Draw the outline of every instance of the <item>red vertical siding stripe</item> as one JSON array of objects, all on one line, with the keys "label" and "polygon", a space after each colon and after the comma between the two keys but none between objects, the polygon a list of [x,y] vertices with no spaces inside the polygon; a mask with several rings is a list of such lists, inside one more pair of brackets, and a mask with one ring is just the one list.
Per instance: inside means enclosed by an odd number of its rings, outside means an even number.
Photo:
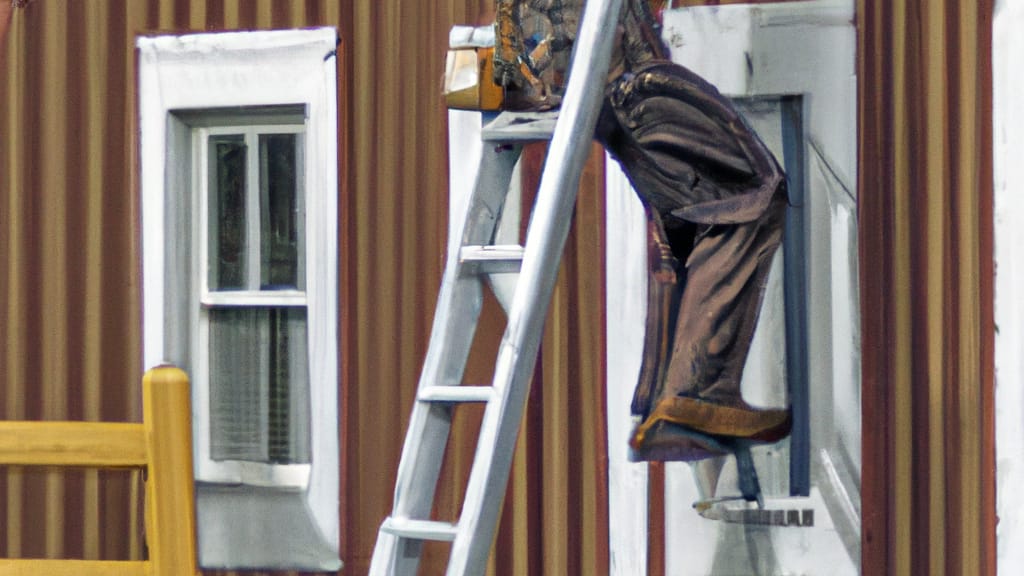
[{"label": "red vertical siding stripe", "polygon": [[980,365],[982,421],[981,471],[982,509],[980,516],[982,540],[982,563],[980,573],[986,576],[993,576],[997,573],[996,502],[995,421],[995,379],[994,356],[995,325],[994,302],[994,192],[993,151],[989,143],[993,142],[993,117],[992,72],[992,41],[994,0],[979,1],[978,35],[978,49],[981,59],[976,78],[970,79],[983,88],[979,92],[979,111],[977,120],[980,146],[978,164],[978,172],[980,229],[979,238],[980,263],[979,280],[982,284],[979,315],[981,327],[980,334]]}]

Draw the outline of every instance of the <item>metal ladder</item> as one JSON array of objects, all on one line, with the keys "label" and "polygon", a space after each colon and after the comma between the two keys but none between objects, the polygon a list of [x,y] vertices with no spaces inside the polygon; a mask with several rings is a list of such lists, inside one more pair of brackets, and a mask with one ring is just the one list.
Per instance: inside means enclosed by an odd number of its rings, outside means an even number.
[{"label": "metal ladder", "polygon": [[[398,471],[392,514],[381,523],[369,573],[375,576],[416,574],[424,540],[452,541],[447,575],[482,575],[485,569],[509,475],[517,434],[564,245],[567,237],[582,169],[589,153],[609,67],[613,38],[607,31],[615,29],[623,0],[591,0],[581,20],[569,82],[556,122],[553,115],[503,114],[483,129],[484,148],[478,176],[462,222],[461,242],[449,250],[428,349]],[[450,428],[452,408],[465,401],[486,404],[461,515],[456,523],[429,520]],[[490,274],[519,271],[512,300],[501,298],[509,316],[497,357],[492,386],[460,386],[481,308],[483,283]],[[524,247],[491,245],[513,172],[524,142],[547,138],[551,140]]]}]

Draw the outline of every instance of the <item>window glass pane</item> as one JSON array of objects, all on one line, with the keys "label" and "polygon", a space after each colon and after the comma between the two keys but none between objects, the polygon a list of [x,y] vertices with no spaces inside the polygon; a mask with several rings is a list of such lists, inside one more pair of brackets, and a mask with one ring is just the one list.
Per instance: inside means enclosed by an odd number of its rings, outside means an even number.
[{"label": "window glass pane", "polygon": [[298,135],[294,134],[263,134],[259,136],[261,247],[261,289],[303,289],[301,263],[302,255],[302,223],[301,194],[296,166]]},{"label": "window glass pane", "polygon": [[211,290],[238,289],[245,288],[247,268],[246,263],[246,148],[243,135],[217,135],[209,138],[210,189],[209,196],[209,270],[208,285]]},{"label": "window glass pane", "polygon": [[232,308],[210,309],[210,390],[211,456],[214,460],[243,460],[267,463],[310,463],[309,426],[310,416],[306,337],[306,309],[294,307],[270,308]]}]

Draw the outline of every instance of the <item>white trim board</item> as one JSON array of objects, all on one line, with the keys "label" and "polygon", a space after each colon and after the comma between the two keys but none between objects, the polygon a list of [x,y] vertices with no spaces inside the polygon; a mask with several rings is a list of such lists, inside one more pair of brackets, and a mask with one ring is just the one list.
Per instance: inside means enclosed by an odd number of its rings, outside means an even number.
[{"label": "white trim board", "polygon": [[1024,342],[1024,262],[1020,255],[1020,247],[1024,241],[1024,168],[1020,162],[1024,149],[1024,110],[1020,105],[1020,96],[1024,91],[1024,76],[1020,72],[1020,64],[1024,57],[1024,3],[1020,0],[997,0],[993,29],[993,122],[995,262],[995,409],[996,443],[997,570],[1000,575],[1018,574],[1024,558],[1024,493],[1019,489],[1024,482],[1024,357],[1021,353]]},{"label": "white trim board", "polygon": [[306,296],[311,316],[326,319],[310,329],[309,345],[312,421],[311,450],[314,455],[307,489],[300,492],[261,488],[198,484],[196,489],[200,563],[205,567],[339,569],[339,476],[337,418],[337,233],[337,128],[336,59],[330,56],[338,40],[333,27],[303,30],[218,33],[138,38],[141,158],[144,367],[171,362],[187,367],[188,347],[177,341],[189,321],[168,313],[182,302],[181,290],[169,290],[165,272],[168,258],[183,258],[177,245],[190,231],[173,212],[177,203],[188,205],[189,157],[182,147],[190,141],[188,124],[171,113],[178,111],[283,105],[298,105],[306,114],[306,141],[307,237],[331,239],[326,242],[306,242],[306,261],[325,263],[307,276]]}]

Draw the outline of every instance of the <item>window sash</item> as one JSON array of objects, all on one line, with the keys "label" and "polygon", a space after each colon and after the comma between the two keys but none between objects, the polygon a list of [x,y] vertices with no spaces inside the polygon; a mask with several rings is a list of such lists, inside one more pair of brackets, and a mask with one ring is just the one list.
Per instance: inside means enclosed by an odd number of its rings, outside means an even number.
[{"label": "window sash", "polygon": [[207,311],[209,336],[210,415],[211,458],[218,462],[241,461],[269,464],[309,464],[311,459],[309,425],[311,408],[309,403],[308,320],[305,308],[246,308],[217,308]]},{"label": "window sash", "polygon": [[[306,189],[304,179],[304,170],[296,170],[297,245],[297,290],[283,290],[261,289],[262,251],[262,220],[260,207],[262,182],[260,172],[259,135],[295,134],[297,141],[295,164],[299,168],[305,164],[304,124],[264,125],[255,124],[247,126],[217,126],[196,128],[197,137],[194,142],[197,146],[197,182],[200,192],[198,200],[200,214],[199,231],[199,243],[200,299],[206,301],[212,293],[222,294],[232,292],[306,292],[302,289],[306,284],[305,240],[306,232]],[[211,193],[211,174],[209,142],[211,136],[242,135],[246,146],[246,212],[245,216],[246,240],[244,251],[246,276],[244,290],[223,290],[211,289],[208,270],[211,270],[211,248],[215,241],[211,236],[211,218],[209,201]]]},{"label": "window sash", "polygon": [[[259,135],[295,134],[297,139],[295,164],[297,168],[305,165],[305,125],[294,124],[210,126],[193,128],[194,164],[194,182],[199,218],[195,230],[198,289],[199,293],[197,314],[198,336],[195,349],[197,387],[201,387],[204,404],[199,410],[205,432],[198,440],[197,477],[203,482],[251,485],[300,490],[308,485],[311,467],[308,463],[270,463],[228,458],[213,460],[212,436],[214,429],[212,378],[211,337],[214,325],[210,312],[221,309],[264,308],[308,308],[309,304],[306,291],[298,289],[261,289],[261,235],[263,231],[260,206],[262,189],[259,147]],[[246,244],[243,251],[245,262],[244,289],[210,289],[210,279],[212,238],[210,201],[212,189],[210,138],[223,135],[242,135],[246,147],[245,212]],[[306,243],[306,191],[303,169],[296,169],[297,246],[298,260],[296,284],[301,287],[308,285],[305,257]],[[313,375],[309,357],[310,319],[307,314],[305,322],[307,334],[306,354],[307,380]],[[308,382],[305,401],[310,403],[312,382]],[[269,436],[269,429],[262,432]]]}]

